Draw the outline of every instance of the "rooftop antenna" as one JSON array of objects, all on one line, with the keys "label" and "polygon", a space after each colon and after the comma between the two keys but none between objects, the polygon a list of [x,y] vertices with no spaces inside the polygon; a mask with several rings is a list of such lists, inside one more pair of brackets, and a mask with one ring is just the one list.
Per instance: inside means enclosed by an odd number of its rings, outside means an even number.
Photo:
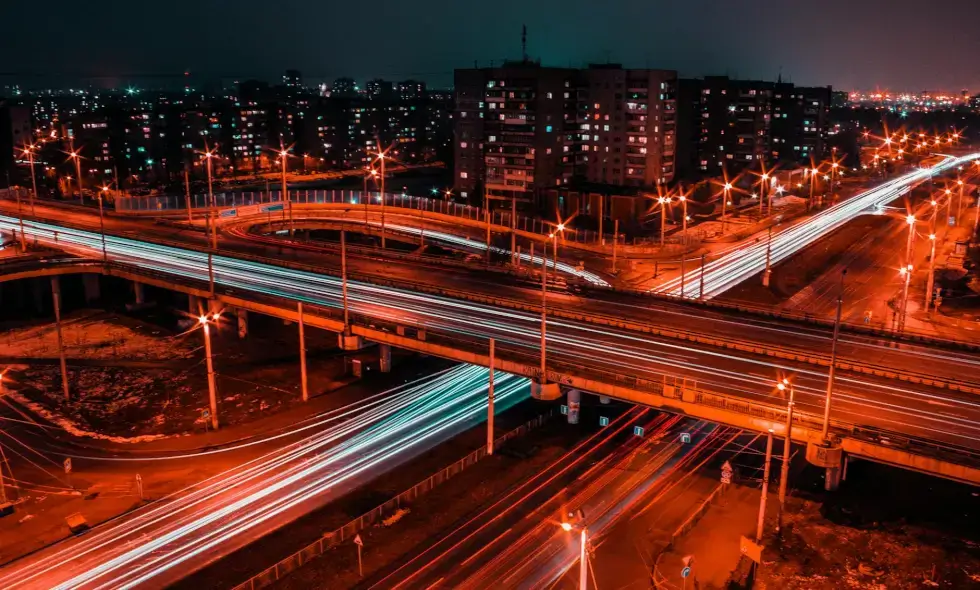
[{"label": "rooftop antenna", "polygon": [[526,25],[522,25],[522,57],[524,62],[528,62],[527,47],[527,30]]},{"label": "rooftop antenna", "polygon": [[778,76],[777,81],[777,83],[782,83],[782,66],[779,66]]}]

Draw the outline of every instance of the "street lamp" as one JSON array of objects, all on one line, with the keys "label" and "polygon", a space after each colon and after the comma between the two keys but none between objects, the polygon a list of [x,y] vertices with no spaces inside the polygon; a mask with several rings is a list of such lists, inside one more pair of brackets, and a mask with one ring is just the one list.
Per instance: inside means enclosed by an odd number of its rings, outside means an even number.
[{"label": "street lamp", "polygon": [[660,196],[657,201],[660,205],[661,211],[660,238],[660,245],[662,249],[665,245],[665,235],[666,213],[666,208],[670,201],[669,197]]},{"label": "street lamp", "polygon": [[730,191],[732,190],[732,186],[730,182],[725,182],[723,189],[723,199],[722,222],[722,233],[724,233],[726,226],[726,218],[727,206],[730,195]]},{"label": "street lamp", "polygon": [[788,378],[783,378],[776,386],[780,392],[788,391],[787,415],[786,420],[784,449],[780,483],[778,498],[779,498],[779,507],[777,515],[777,530],[781,535],[783,528],[783,517],[785,510],[785,500],[787,491],[790,461],[791,457],[792,433],[792,424],[794,408],[794,388],[792,383]]},{"label": "street lamp", "polygon": [[205,344],[208,384],[209,390],[211,421],[213,429],[217,430],[219,426],[217,411],[215,374],[213,368],[211,343],[209,326],[214,323],[216,326],[220,318],[220,313],[216,312],[212,314],[205,314],[199,317],[199,323],[202,327]]},{"label": "street lamp", "polygon": [[925,309],[928,314],[930,308],[932,297],[932,293],[934,285],[934,271],[936,247],[936,233],[930,233],[928,237],[931,243],[930,264],[925,297]]},{"label": "street lamp", "polygon": [[104,185],[98,194],[98,198],[100,221],[100,227],[103,257],[103,261],[107,263],[107,254],[105,233],[104,220],[104,214],[103,205],[104,195],[108,193],[110,189],[108,185]]},{"label": "street lamp", "polygon": [[768,173],[763,173],[761,176],[761,197],[759,201],[759,210],[760,218],[763,214],[763,210],[764,204],[768,197],[769,189],[768,183],[770,176]]},{"label": "street lamp", "polygon": [[907,266],[899,269],[899,273],[903,279],[903,293],[898,328],[899,335],[904,332],[907,309],[908,291],[913,269],[913,264],[908,264]]},{"label": "street lamp", "polygon": [[207,140],[205,143],[205,151],[203,155],[206,163],[206,168],[208,180],[208,206],[207,223],[211,232],[212,249],[217,249],[217,241],[216,224],[213,218],[215,204],[213,190],[213,183],[212,162],[217,152],[208,148]]},{"label": "street lamp", "polygon": [[682,213],[682,236],[684,247],[682,250],[680,263],[681,269],[681,277],[680,292],[681,298],[685,298],[685,288],[686,270],[685,266],[686,246],[688,245],[687,236],[687,224],[688,220],[687,211],[687,199],[685,195],[681,194],[677,197],[681,203],[683,208]]},{"label": "street lamp", "polygon": [[587,590],[588,587],[587,578],[588,565],[587,556],[588,531],[585,522],[585,516],[582,509],[578,509],[575,514],[569,514],[569,517],[575,518],[575,522],[563,521],[560,525],[563,531],[570,532],[577,529],[580,531],[580,552],[579,559],[580,563],[579,584],[579,590]]},{"label": "street lamp", "polygon": [[79,193],[80,203],[84,204],[84,199],[82,183],[82,175],[80,165],[80,151],[76,151],[72,146],[70,149],[69,157],[74,160],[76,169],[77,178],[77,182]]},{"label": "street lamp", "polygon": [[38,147],[34,144],[28,144],[23,151],[26,156],[28,157],[31,173],[33,192],[30,199],[31,212],[32,216],[35,215],[35,211],[34,202],[38,195],[37,192],[37,187],[35,170],[34,151]]},{"label": "street lamp", "polygon": [[287,159],[289,155],[289,148],[284,148],[282,142],[280,144],[280,151],[276,152],[279,158],[281,169],[282,198],[288,208],[289,216],[289,233],[290,237],[294,237],[294,219],[292,202],[289,197],[286,177],[287,167]]}]

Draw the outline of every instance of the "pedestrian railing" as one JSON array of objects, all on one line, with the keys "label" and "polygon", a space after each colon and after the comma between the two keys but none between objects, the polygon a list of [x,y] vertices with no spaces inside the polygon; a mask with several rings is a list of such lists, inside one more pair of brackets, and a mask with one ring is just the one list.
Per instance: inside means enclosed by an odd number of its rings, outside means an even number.
[{"label": "pedestrian railing", "polygon": [[[486,457],[486,447],[481,447],[440,471],[336,530],[325,534],[318,540],[236,586],[231,590],[254,590],[268,586],[330,549],[354,538],[360,531],[379,522],[422,495]],[[554,415],[554,410],[549,411],[537,417],[495,439],[494,444],[495,448],[540,426]]]}]

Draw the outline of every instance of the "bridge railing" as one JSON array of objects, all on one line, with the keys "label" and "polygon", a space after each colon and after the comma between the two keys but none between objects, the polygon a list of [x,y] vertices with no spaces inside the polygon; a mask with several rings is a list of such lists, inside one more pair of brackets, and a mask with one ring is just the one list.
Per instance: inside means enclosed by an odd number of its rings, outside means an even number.
[{"label": "bridge railing", "polygon": [[[441,199],[408,195],[404,193],[382,193],[375,191],[328,189],[318,189],[310,190],[299,189],[287,191],[289,202],[298,205],[333,204],[366,205],[382,205],[398,208],[432,212],[475,221],[486,221],[485,214],[482,208]],[[208,195],[196,194],[189,197],[173,195],[145,196],[121,196],[114,199],[115,212],[125,214],[154,214],[171,213],[176,214],[205,211],[209,208]],[[214,194],[214,208],[224,209],[283,202],[281,190],[260,191],[223,192]],[[495,210],[491,214],[491,223],[532,233],[546,235],[554,230],[555,224],[541,219],[520,215],[512,216],[510,211]],[[598,242],[598,232],[567,228],[563,231],[566,242],[585,244]],[[611,244],[614,236],[606,234],[606,241]],[[621,244],[623,237],[619,236]]]}]

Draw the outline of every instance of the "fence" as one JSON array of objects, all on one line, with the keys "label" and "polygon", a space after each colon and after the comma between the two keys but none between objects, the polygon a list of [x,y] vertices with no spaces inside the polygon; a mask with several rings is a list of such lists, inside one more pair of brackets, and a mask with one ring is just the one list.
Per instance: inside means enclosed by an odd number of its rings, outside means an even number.
[{"label": "fence", "polygon": [[672,533],[669,541],[660,551],[657,555],[654,561],[653,576],[654,587],[660,589],[666,589],[674,587],[668,580],[659,570],[659,561],[664,554],[671,550],[675,543],[682,537],[692,530],[694,527],[707,512],[711,505],[728,490],[729,484],[721,483],[711,493],[685,521]]},{"label": "fence", "polygon": [[[394,512],[482,459],[486,456],[486,447],[481,447],[411,488],[336,530],[326,534],[315,542],[264,570],[243,583],[236,586],[231,590],[253,590],[268,586],[328,550],[355,536],[369,526],[375,524]],[[537,417],[495,439],[494,448],[499,446],[538,427],[553,416],[553,409]]]},{"label": "fence", "polygon": [[[114,200],[116,213],[181,213],[190,210],[203,210],[208,208],[208,195],[198,194],[190,197],[172,195],[150,196],[121,196]],[[383,202],[384,206],[431,212],[478,221],[485,221],[485,214],[482,208],[440,199],[413,196],[402,193],[384,193]],[[382,194],[376,191],[344,190],[288,190],[289,202],[298,205],[329,204],[368,205],[382,205]],[[221,209],[278,203],[282,202],[282,191],[269,191],[218,193],[214,195],[214,207]],[[499,226],[510,227],[523,231],[545,235],[554,231],[554,224],[535,218],[516,214],[512,223],[511,211],[491,211],[491,222]],[[584,244],[598,242],[598,232],[566,228],[563,232],[563,239],[567,242]],[[614,236],[606,234],[606,241],[611,243]],[[624,236],[618,236],[622,244]]]}]

